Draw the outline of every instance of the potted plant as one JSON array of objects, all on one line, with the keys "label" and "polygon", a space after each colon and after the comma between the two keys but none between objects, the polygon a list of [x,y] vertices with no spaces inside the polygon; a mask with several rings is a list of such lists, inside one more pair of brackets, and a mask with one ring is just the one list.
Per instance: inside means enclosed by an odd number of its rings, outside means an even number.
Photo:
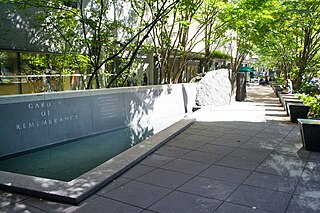
[{"label": "potted plant", "polygon": [[302,99],[303,99],[305,104],[310,106],[309,114],[308,119],[297,119],[299,126],[303,144],[306,150],[315,151],[320,151],[320,96],[318,95],[312,96],[308,95],[304,95]]},{"label": "potted plant", "polygon": [[302,95],[301,98],[303,100],[304,104],[310,106],[309,115],[307,116],[311,119],[320,119],[320,95],[313,95],[315,96],[307,95]]}]

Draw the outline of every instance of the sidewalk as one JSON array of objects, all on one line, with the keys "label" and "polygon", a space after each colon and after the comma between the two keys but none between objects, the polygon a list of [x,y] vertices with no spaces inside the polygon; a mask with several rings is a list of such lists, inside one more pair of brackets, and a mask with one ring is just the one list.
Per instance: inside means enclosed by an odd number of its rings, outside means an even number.
[{"label": "sidewalk", "polygon": [[194,213],[200,212],[229,213],[298,212],[320,212],[320,153],[303,150],[298,126],[290,122],[270,87],[250,86],[248,90],[248,97],[246,102],[236,102],[224,107],[206,107],[195,112],[192,116],[196,118],[197,122],[160,148],[120,177],[77,206],[52,202],[15,194],[0,191],[0,212],[120,212],[140,212],[147,213],[151,212]]}]

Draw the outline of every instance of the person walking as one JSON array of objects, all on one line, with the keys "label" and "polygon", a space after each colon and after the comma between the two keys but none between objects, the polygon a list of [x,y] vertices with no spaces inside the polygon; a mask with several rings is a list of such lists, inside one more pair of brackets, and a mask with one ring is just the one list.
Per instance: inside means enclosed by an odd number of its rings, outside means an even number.
[{"label": "person walking", "polygon": [[142,85],[148,85],[148,78],[146,72],[145,74],[144,72],[143,77]]}]

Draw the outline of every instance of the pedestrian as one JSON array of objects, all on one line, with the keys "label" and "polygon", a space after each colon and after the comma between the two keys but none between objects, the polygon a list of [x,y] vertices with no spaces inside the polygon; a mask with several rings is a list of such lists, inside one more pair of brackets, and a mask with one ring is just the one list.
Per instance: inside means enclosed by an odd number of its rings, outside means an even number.
[{"label": "pedestrian", "polygon": [[259,84],[260,85],[264,85],[264,80],[261,78],[260,77]]},{"label": "pedestrian", "polygon": [[292,94],[293,92],[293,88],[292,81],[289,79],[287,79],[286,82],[286,89],[288,94]]},{"label": "pedestrian", "polygon": [[[3,75],[2,70],[0,70],[0,84],[2,81],[2,77]],[[0,66],[0,68],[1,68],[1,67]]]},{"label": "pedestrian", "polygon": [[144,72],[143,77],[142,85],[147,85],[148,83],[148,78],[146,72],[145,74]]},{"label": "pedestrian", "polygon": [[268,86],[269,84],[268,78],[269,77],[265,76],[265,85]]}]

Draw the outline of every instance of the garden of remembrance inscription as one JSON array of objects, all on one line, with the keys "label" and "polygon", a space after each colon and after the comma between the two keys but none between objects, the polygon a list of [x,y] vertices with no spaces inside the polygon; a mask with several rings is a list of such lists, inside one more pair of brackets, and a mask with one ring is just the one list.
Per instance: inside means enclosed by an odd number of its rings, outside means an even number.
[{"label": "garden of remembrance inscription", "polygon": [[117,94],[102,95],[86,96],[72,98],[61,98],[46,100],[23,102],[4,104],[0,104],[0,114],[1,120],[0,129],[2,137],[1,142],[0,157],[50,145],[58,143],[72,139],[110,130],[124,127],[126,125],[123,99],[123,95]]},{"label": "garden of remembrance inscription", "polygon": [[[143,127],[142,131],[154,128],[154,123],[162,125],[164,121],[168,124],[167,118],[174,118],[171,120],[185,116],[185,104],[181,92],[181,85],[165,85],[140,88],[118,88],[102,90],[79,91],[36,94],[9,96],[0,96],[0,157],[5,157],[25,151],[63,142],[77,138],[98,133],[109,131],[129,126],[136,128],[139,132]],[[191,84],[187,87],[188,100],[194,100],[196,84]],[[192,107],[193,102],[189,101],[188,107]]]},{"label": "garden of remembrance inscription", "polygon": [[78,114],[60,115],[62,116],[56,117],[50,117],[50,114],[51,110],[55,108],[55,105],[62,105],[62,101],[59,101],[55,102],[42,102],[30,103],[26,104],[26,108],[31,111],[38,111],[42,119],[41,120],[37,120],[21,121],[15,125],[17,131],[18,130],[22,130],[30,128],[36,128],[41,126],[54,125],[60,125],[65,123],[74,121],[78,119]]}]

